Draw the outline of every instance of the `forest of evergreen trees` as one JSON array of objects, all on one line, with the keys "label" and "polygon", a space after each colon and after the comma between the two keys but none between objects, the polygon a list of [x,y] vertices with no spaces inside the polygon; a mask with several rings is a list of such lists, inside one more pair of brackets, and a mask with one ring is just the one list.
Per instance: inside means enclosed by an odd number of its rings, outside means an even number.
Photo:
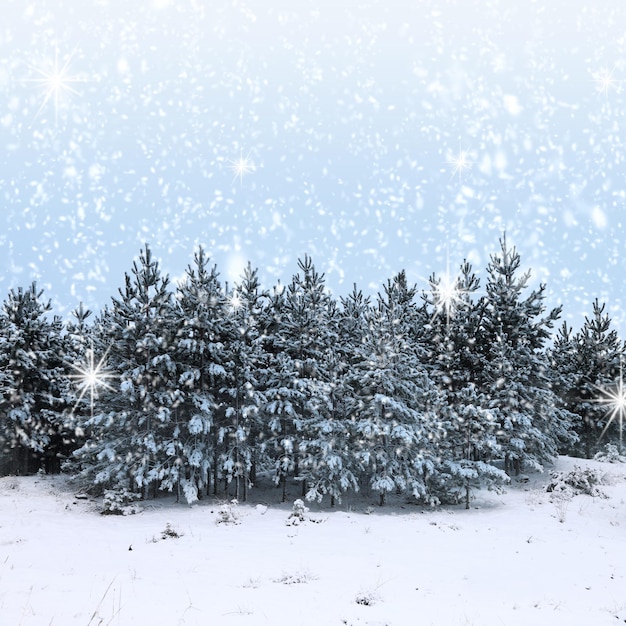
[{"label": "forest of evergreen trees", "polygon": [[517,251],[502,238],[486,269],[484,286],[466,262],[453,281],[433,275],[425,292],[408,283],[404,271],[388,281],[373,301],[357,289],[335,300],[308,255],[301,259],[290,283],[265,291],[250,265],[232,288],[225,287],[203,249],[197,250],[181,284],[172,286],[146,244],[115,298],[97,316],[80,306],[68,323],[53,315],[37,284],[10,291],[0,310],[0,474],[71,471],[93,491],[109,489],[151,497],[173,491],[191,502],[208,494],[226,494],[243,500],[260,472],[269,473],[286,498],[287,481],[298,481],[306,499],[337,501],[348,491],[374,492],[382,505],[388,493],[402,493],[428,503],[470,501],[472,489],[500,486],[525,468],[541,468],[559,453],[590,457],[609,441],[621,445],[621,403],[610,401],[610,393],[621,394],[621,359],[625,348],[598,300],[579,331],[558,323],[562,308],[545,311],[545,284],[532,291]]}]

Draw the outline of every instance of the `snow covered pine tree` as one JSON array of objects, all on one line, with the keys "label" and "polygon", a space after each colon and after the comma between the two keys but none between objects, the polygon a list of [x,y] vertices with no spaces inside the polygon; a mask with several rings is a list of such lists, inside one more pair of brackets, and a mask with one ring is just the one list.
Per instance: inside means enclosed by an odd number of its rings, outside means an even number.
[{"label": "snow covered pine tree", "polygon": [[69,452],[74,433],[65,428],[65,414],[71,404],[69,380],[67,376],[69,367],[63,357],[62,321],[56,315],[51,321],[45,316],[51,309],[51,304],[42,300],[43,292],[33,282],[28,289],[12,289],[3,304],[0,317],[0,472],[15,474],[33,473],[40,469],[60,471],[60,458]]}]

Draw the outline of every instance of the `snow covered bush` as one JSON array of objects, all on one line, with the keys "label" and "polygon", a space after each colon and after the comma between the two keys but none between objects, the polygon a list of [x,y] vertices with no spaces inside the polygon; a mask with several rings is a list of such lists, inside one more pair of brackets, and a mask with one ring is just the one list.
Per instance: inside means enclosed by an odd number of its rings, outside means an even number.
[{"label": "snow covered bush", "polygon": [[565,523],[568,508],[571,501],[572,496],[569,491],[556,491],[551,494],[550,500],[554,506],[557,516],[558,521],[561,523]]},{"label": "snow covered bush", "polygon": [[102,515],[130,515],[140,512],[140,507],[136,502],[141,498],[140,494],[132,492],[126,488],[105,490],[103,504]]},{"label": "snow covered bush", "polygon": [[[573,471],[567,472],[556,472],[552,473],[551,480],[546,486],[546,492],[558,495],[560,499],[564,496],[572,497],[581,494],[597,497],[607,497],[597,485],[603,484],[603,477],[597,470],[589,468],[584,469],[576,465]],[[551,501],[555,498],[551,496]]]},{"label": "snow covered bush", "polygon": [[594,455],[594,460],[611,463],[626,463],[626,456],[622,456],[616,445],[609,443],[607,443],[604,448]]},{"label": "snow covered bush", "polygon": [[366,590],[358,593],[355,598],[355,603],[365,606],[371,606],[377,603],[381,599],[377,592],[370,590]]},{"label": "snow covered bush", "polygon": [[299,570],[294,572],[288,573],[283,572],[279,577],[273,579],[273,582],[287,585],[302,584],[306,584],[312,580],[316,580],[317,577],[307,570]]},{"label": "snow covered bush", "polygon": [[239,524],[240,520],[239,516],[236,510],[238,503],[237,499],[232,499],[229,503],[225,503],[221,505],[218,509],[217,515],[216,524]]},{"label": "snow covered bush", "polygon": [[180,538],[182,535],[182,533],[178,532],[173,526],[170,522],[167,522],[165,528],[161,533],[161,539]]},{"label": "snow covered bush", "polygon": [[559,522],[564,523],[569,504],[573,497],[582,494],[597,497],[607,498],[606,494],[597,486],[604,483],[603,477],[597,470],[590,468],[584,469],[576,465],[573,470],[569,472],[553,472],[550,482],[546,486],[546,490],[550,495],[549,499],[555,507]]},{"label": "snow covered bush", "polygon": [[498,493],[504,493],[504,486],[510,482],[509,476],[502,470],[489,463],[464,459],[456,460],[449,459],[433,464],[432,472],[426,481],[427,492],[419,498],[424,503],[432,507],[442,505],[456,505],[462,502],[469,508],[473,491],[485,487],[489,490]]},{"label": "snow covered bush", "polygon": [[360,590],[357,594],[355,598],[355,602],[360,605],[365,606],[372,606],[383,600],[380,593],[380,589],[385,582],[378,582],[375,586]]},{"label": "snow covered bush", "polygon": [[291,526],[296,526],[307,520],[306,514],[310,511],[305,505],[302,499],[296,499],[293,504],[292,511],[286,521],[286,525]]}]

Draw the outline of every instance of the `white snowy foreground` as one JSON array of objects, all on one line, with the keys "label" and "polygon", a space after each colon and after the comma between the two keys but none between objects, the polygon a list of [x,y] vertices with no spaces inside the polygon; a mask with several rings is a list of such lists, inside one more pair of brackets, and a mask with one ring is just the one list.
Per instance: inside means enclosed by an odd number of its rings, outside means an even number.
[{"label": "white snowy foreground", "polygon": [[626,623],[626,465],[559,458],[555,470],[570,470],[576,464],[600,469],[606,475],[605,498],[578,495],[568,502],[554,503],[543,489],[550,473],[530,475],[527,483],[515,483],[502,495],[479,491],[469,512],[461,506],[433,510],[399,502],[381,509],[365,498],[331,509],[311,507],[310,520],[295,526],[285,525],[292,506],[279,504],[280,490],[252,491],[252,502],[233,507],[240,524],[217,524],[219,502],[206,500],[191,507],[175,504],[172,498],[143,503],[140,514],[123,517],[99,515],[99,502],[77,499],[66,477],[41,476],[0,478],[0,622],[1,626],[94,625],[154,626],[197,625],[321,625],[598,626]]}]

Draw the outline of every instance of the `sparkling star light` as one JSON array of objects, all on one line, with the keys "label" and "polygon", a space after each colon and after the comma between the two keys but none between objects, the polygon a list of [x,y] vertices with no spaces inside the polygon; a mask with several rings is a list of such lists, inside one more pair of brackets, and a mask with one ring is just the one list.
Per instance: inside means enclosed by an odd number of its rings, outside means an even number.
[{"label": "sparkling star light", "polygon": [[605,68],[594,76],[594,81],[599,92],[604,93],[605,97],[608,97],[609,91],[616,89],[619,82],[618,80],[614,78],[614,71]]},{"label": "sparkling star light", "polygon": [[448,323],[458,307],[464,304],[461,296],[463,292],[459,287],[458,281],[458,277],[453,277],[446,273],[439,280],[435,287],[435,307],[437,313],[445,312]]},{"label": "sparkling star light", "polygon": [[438,277],[437,282],[429,281],[434,295],[434,300],[433,304],[435,308],[433,318],[440,314],[445,313],[446,319],[446,324],[449,325],[450,321],[454,316],[456,311],[467,304],[463,297],[468,292],[461,288],[460,278],[460,274],[452,275],[450,271],[449,257],[446,262],[446,272],[440,277]]},{"label": "sparkling star light", "polygon": [[471,169],[471,162],[468,152],[460,149],[458,153],[449,158],[447,164],[453,167],[451,178],[452,178],[458,174],[459,178],[461,182],[463,173]]},{"label": "sparkling star light", "polygon": [[249,154],[244,158],[241,152],[238,160],[230,160],[230,169],[234,172],[233,183],[238,177],[241,186],[244,175],[254,171],[254,165],[249,158]]},{"label": "sparkling star light", "polygon": [[40,78],[27,79],[24,81],[34,83],[43,91],[43,100],[34,118],[39,116],[49,102],[52,101],[54,105],[55,115],[55,121],[58,117],[58,114],[64,99],[73,95],[79,95],[81,94],[72,87],[73,83],[84,82],[84,80],[75,75],[70,75],[69,71],[70,65],[75,54],[74,51],[60,66],[59,59],[58,49],[55,49],[54,61],[45,63],[41,66],[31,66],[32,70],[39,74]]},{"label": "sparkling star light", "polygon": [[98,395],[98,389],[101,388],[112,390],[113,388],[107,381],[115,377],[113,374],[107,371],[105,363],[109,350],[108,348],[101,359],[96,363],[93,348],[93,346],[86,351],[86,360],[84,364],[70,364],[77,373],[69,376],[77,382],[77,387],[80,393],[75,405],[74,410],[85,396],[88,392],[90,395],[90,407],[92,415],[94,410],[94,402]]},{"label": "sparkling star light", "polygon": [[612,389],[608,389],[604,387],[597,387],[603,396],[596,401],[607,406],[608,420],[601,434],[599,440],[604,436],[611,424],[617,421],[619,423],[620,453],[622,448],[623,433],[623,429],[626,413],[626,390],[623,379],[622,364],[620,360],[620,371],[619,378]]},{"label": "sparkling star light", "polygon": [[238,293],[234,292],[228,298],[230,306],[233,311],[235,311],[239,309],[243,306],[243,303]]}]

